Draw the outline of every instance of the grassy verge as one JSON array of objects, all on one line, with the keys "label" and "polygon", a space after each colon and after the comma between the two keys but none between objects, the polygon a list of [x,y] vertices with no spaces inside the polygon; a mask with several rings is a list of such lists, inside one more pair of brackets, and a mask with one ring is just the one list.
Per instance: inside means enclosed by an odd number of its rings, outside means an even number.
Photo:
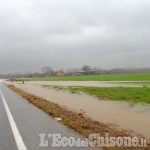
[{"label": "grassy verge", "polygon": [[[83,115],[83,114],[71,111],[54,103],[50,102],[38,97],[27,93],[19,89],[12,85],[7,86],[20,95],[24,98],[28,100],[28,101],[36,106],[51,116],[55,118],[58,117],[62,118],[61,122],[65,125],[71,128],[82,135],[88,138],[89,134],[97,133],[101,133],[101,136],[105,136],[106,133],[109,133],[110,136],[118,137],[119,136],[123,137],[124,136],[132,136],[124,130],[116,130],[111,127],[107,125],[93,120]],[[105,148],[107,149],[118,150],[122,150],[125,148]],[[129,149],[133,149],[131,148],[126,148]],[[138,150],[138,148],[136,149]],[[149,149],[149,146],[148,147]]]},{"label": "grassy verge", "polygon": [[[134,74],[118,74],[106,75],[84,76],[78,76],[62,77],[58,77],[42,78],[28,78],[24,80],[29,81],[145,81],[150,80],[150,73],[138,73]],[[20,78],[19,80],[21,80]]]},{"label": "grassy verge", "polygon": [[59,86],[54,86],[44,85],[44,87],[51,87],[55,89],[68,91],[73,94],[83,92],[89,94],[93,96],[95,96],[100,99],[106,99],[115,101],[119,100],[124,101],[136,103],[145,103],[150,104],[150,88],[148,87],[77,87],[71,86],[67,87]]}]

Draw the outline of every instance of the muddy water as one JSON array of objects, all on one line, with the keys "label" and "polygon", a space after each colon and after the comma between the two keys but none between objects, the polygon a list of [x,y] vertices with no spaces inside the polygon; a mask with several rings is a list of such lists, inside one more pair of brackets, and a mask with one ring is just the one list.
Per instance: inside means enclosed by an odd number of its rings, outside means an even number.
[{"label": "muddy water", "polygon": [[76,94],[72,95],[72,94],[60,91],[55,91],[57,90],[43,88],[37,85],[25,84],[26,85],[20,84],[16,84],[16,86],[27,92],[31,93],[46,99],[53,102],[57,103],[61,105],[66,106],[71,109],[74,110],[85,112],[85,114],[95,120],[106,123],[111,124],[117,125],[123,129],[126,129],[137,132],[137,133],[142,134],[147,137],[150,138],[150,105],[142,105],[138,104],[133,107],[129,107],[129,103],[124,102],[120,102],[110,101],[99,100],[91,96],[85,95],[86,94],[78,95]]},{"label": "muddy water", "polygon": [[27,84],[31,84],[46,85],[51,85],[66,86],[82,86],[97,87],[117,87],[121,86],[126,87],[142,87],[142,85],[141,85],[123,84],[119,82],[121,81],[114,81],[118,83],[117,84],[113,84],[113,81],[109,82],[111,81],[29,81],[25,83]]}]

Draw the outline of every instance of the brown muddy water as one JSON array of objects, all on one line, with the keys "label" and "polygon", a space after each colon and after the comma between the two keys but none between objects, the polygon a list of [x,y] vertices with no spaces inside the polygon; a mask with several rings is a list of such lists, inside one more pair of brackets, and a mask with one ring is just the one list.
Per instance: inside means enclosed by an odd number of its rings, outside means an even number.
[{"label": "brown muddy water", "polygon": [[71,94],[67,92],[59,91],[53,89],[49,89],[38,86],[40,85],[35,85],[31,84],[27,83],[29,84],[15,84],[15,86],[29,93],[36,95],[45,99],[52,102],[65,106],[70,109],[72,110],[84,112],[86,115],[95,120],[109,124],[113,124],[114,127],[119,127],[119,128],[128,130],[136,133],[141,134],[150,139],[150,105],[135,104],[132,108],[129,103],[120,101],[99,100],[95,97],[83,94],[80,95],[76,94]]},{"label": "brown muddy water", "polygon": [[[119,83],[122,82],[135,82],[133,81],[27,81],[26,84],[30,84],[45,85],[50,85],[65,86],[81,86],[96,87],[121,87],[119,86],[126,87],[141,87],[144,85],[127,84]],[[138,82],[140,81],[135,81]]]}]

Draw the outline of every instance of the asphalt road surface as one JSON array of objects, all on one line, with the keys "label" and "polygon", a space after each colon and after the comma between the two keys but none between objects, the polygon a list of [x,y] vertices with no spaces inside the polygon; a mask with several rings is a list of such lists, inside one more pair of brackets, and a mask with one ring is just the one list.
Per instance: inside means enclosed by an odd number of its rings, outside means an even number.
[{"label": "asphalt road surface", "polygon": [[40,142],[41,142],[39,134],[45,134],[47,135],[51,133],[54,134],[60,133],[63,135],[62,136],[79,138],[80,136],[72,131],[73,130],[69,129],[37,108],[26,100],[22,98],[16,93],[1,83],[0,84],[0,149],[3,150],[57,150],[62,149],[67,150],[67,149],[71,150],[82,149],[90,149],[88,148],[78,148],[74,147],[56,148],[52,147],[52,140],[50,139],[46,136],[46,140],[48,140],[48,147],[42,148],[44,147],[39,147]]}]

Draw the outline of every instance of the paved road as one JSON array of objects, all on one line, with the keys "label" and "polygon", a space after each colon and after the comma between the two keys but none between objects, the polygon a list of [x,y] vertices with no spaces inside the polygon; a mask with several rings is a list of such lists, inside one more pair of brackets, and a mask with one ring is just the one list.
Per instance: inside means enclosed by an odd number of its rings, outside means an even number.
[{"label": "paved road", "polygon": [[51,144],[52,142],[53,141],[49,140],[49,147],[47,148],[40,148],[39,146],[40,142],[40,138],[39,134],[43,133],[47,134],[52,133],[61,133],[63,137],[64,136],[70,137],[71,136],[78,138],[79,136],[71,130],[61,124],[55,120],[50,117],[46,114],[31,104],[26,100],[22,98],[17,94],[5,86],[1,83],[0,84],[0,149],[5,150],[51,150],[62,149],[66,150],[68,149],[75,150],[79,148],[52,148]]}]

